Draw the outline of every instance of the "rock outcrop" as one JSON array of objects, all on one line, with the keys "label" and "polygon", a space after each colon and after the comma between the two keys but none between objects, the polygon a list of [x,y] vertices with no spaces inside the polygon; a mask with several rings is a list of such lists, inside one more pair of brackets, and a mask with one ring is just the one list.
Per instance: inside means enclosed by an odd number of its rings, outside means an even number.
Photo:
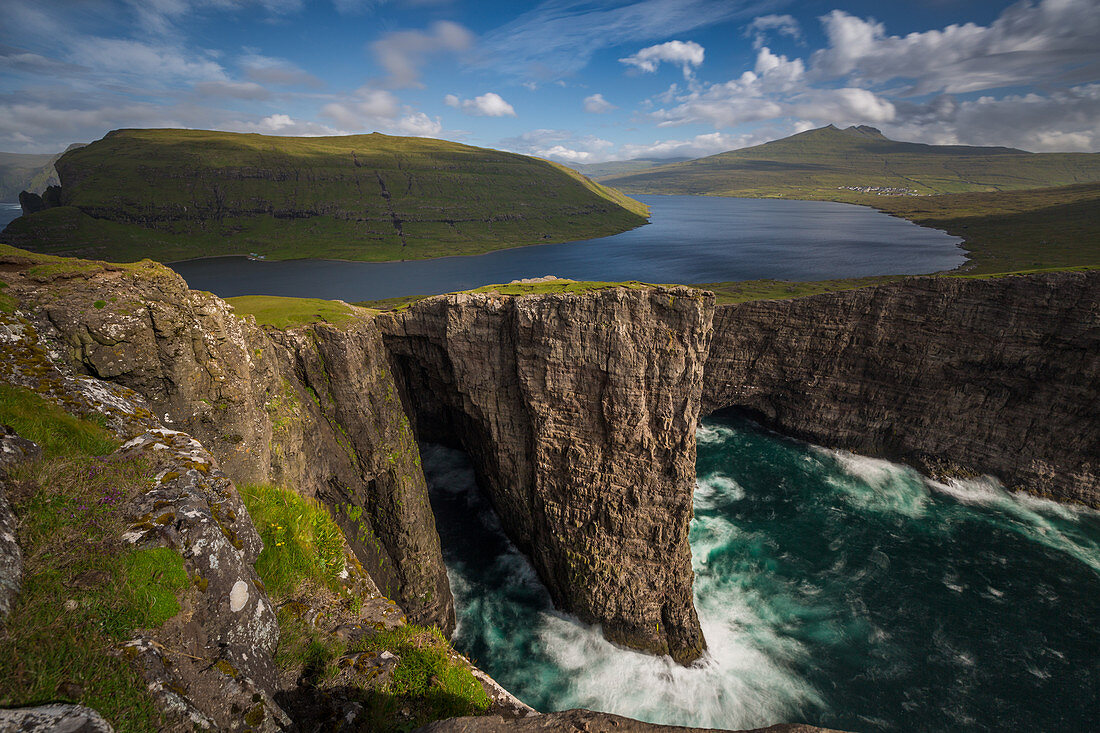
[{"label": "rock outcrop", "polygon": [[609,640],[688,663],[701,655],[705,645],[693,604],[688,525],[691,519],[695,472],[695,436],[703,365],[709,341],[713,295],[689,288],[619,288],[570,294],[506,296],[490,293],[448,295],[422,301],[403,313],[380,319],[402,394],[420,439],[458,445],[467,451],[509,537],[530,557],[558,607],[600,625]]},{"label": "rock outcrop", "polygon": [[225,302],[210,294],[188,290],[183,280],[166,268],[149,262],[124,267],[71,260],[43,261],[11,254],[0,258],[12,297],[31,305],[25,311],[61,361],[90,376],[132,389],[143,397],[161,423],[194,436],[213,454],[226,476],[239,483],[271,482],[325,502],[382,593],[398,601],[414,623],[440,625],[448,634],[454,625],[454,610],[416,445],[398,398],[377,326],[366,316],[338,329],[320,323],[289,334],[263,330],[250,318],[240,319]]},{"label": "rock outcrop", "polygon": [[876,287],[788,300],[750,302],[717,308],[702,397],[704,414],[729,406],[748,410],[772,428],[819,444],[906,461],[934,475],[988,473],[1012,488],[1100,507],[1100,281],[1100,271],[979,279],[957,278],[916,278]]}]

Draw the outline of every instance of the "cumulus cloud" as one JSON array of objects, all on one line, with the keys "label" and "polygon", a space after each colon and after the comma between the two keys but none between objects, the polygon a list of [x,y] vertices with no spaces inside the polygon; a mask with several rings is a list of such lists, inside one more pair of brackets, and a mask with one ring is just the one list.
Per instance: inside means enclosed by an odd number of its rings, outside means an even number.
[{"label": "cumulus cloud", "polygon": [[1100,61],[1095,50],[1100,46],[1100,17],[1095,0],[1043,0],[1036,4],[1022,1],[1008,8],[989,26],[969,23],[901,36],[888,35],[884,24],[835,9],[820,19],[830,45],[812,54],[811,65],[816,78],[850,77],[859,87],[897,80],[911,81],[910,93],[916,95],[937,92],[962,93],[1057,80],[1070,83],[1092,81],[1100,76]]},{"label": "cumulus cloud", "polygon": [[598,114],[602,114],[610,112],[619,108],[612,104],[605,99],[602,94],[596,93],[585,98],[583,102],[584,110],[589,113]]},{"label": "cumulus cloud", "polygon": [[702,64],[704,59],[705,51],[701,45],[692,41],[683,42],[675,40],[644,48],[630,56],[618,59],[622,63],[635,67],[645,72],[655,72],[660,64],[664,62],[680,66],[685,77],[689,77],[693,68]]},{"label": "cumulus cloud", "polygon": [[421,68],[431,54],[443,52],[457,52],[469,49],[473,41],[473,34],[463,26],[449,21],[438,21],[432,25],[429,33],[417,30],[393,32],[369,45],[377,61],[388,73],[386,84],[394,88],[423,86],[419,81]]},{"label": "cumulus cloud", "polygon": [[226,129],[233,131],[289,136],[324,136],[344,134],[342,130],[310,121],[299,120],[281,112],[264,117],[257,121],[232,121],[226,125]]},{"label": "cumulus cloud", "polygon": [[390,124],[400,114],[400,104],[395,95],[388,91],[365,86],[360,88],[349,98],[344,101],[328,103],[322,107],[321,114],[333,120],[344,129],[358,130],[377,127]]},{"label": "cumulus cloud", "polygon": [[579,135],[572,131],[551,129],[537,129],[526,132],[519,136],[504,139],[499,142],[504,149],[567,163],[580,163],[601,162],[608,159],[615,143],[590,135]]},{"label": "cumulus cloud", "polygon": [[778,34],[787,36],[795,40],[801,40],[802,36],[800,25],[794,17],[790,15],[771,14],[757,17],[746,26],[744,36],[753,38],[753,45],[756,50],[766,45],[768,33],[773,31]]},{"label": "cumulus cloud", "polygon": [[447,105],[461,110],[466,114],[474,116],[495,117],[516,116],[514,108],[496,93],[489,92],[471,99],[463,100],[453,94],[446,95],[444,100]]}]

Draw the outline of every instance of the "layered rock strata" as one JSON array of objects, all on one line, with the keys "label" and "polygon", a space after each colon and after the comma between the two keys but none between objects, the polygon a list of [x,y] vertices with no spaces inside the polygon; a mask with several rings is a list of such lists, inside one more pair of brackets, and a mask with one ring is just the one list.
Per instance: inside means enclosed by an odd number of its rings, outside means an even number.
[{"label": "layered rock strata", "polygon": [[1095,271],[978,279],[956,278],[915,278],[883,286],[781,301],[758,301],[716,308],[713,340],[706,366],[702,402],[704,414],[732,406],[748,410],[770,427],[819,444],[906,461],[934,475],[992,474],[1008,487],[1100,507],[1100,276]]},{"label": "layered rock strata", "polygon": [[330,509],[362,563],[384,594],[400,602],[412,622],[438,625],[449,633],[454,624],[454,611],[417,448],[397,395],[378,329],[367,315],[339,329],[319,323],[288,334],[259,328],[251,317],[239,319],[225,302],[208,293],[189,290],[183,280],[168,269],[148,262],[124,267],[72,260],[41,261],[10,253],[0,259],[11,296],[28,305],[26,315],[60,360],[78,372],[137,391],[163,424],[194,436],[209,449],[227,476],[239,483],[270,482],[322,500]]},{"label": "layered rock strata", "polygon": [[619,288],[581,293],[511,297],[488,293],[441,296],[420,302],[403,313],[380,319],[401,393],[420,439],[459,445],[467,451],[508,535],[530,558],[558,607],[601,626],[607,639],[687,663],[701,655],[705,645],[693,604],[688,525],[691,519],[695,472],[695,430],[714,299],[709,293],[685,288]]}]

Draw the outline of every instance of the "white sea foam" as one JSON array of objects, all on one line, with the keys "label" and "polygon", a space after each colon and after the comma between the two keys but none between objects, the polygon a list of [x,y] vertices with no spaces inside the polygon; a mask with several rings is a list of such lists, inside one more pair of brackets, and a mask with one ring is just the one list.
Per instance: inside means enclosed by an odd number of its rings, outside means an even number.
[{"label": "white sea foam", "polygon": [[713,473],[703,477],[698,478],[694,495],[694,506],[698,509],[712,509],[729,502],[745,499],[745,490],[733,479],[720,473]]},{"label": "white sea foam", "polygon": [[924,478],[913,469],[888,461],[859,455],[847,452],[814,447],[814,452],[832,458],[844,475],[827,474],[824,480],[853,504],[867,510],[898,513],[911,517],[919,517],[925,513],[930,497]]}]

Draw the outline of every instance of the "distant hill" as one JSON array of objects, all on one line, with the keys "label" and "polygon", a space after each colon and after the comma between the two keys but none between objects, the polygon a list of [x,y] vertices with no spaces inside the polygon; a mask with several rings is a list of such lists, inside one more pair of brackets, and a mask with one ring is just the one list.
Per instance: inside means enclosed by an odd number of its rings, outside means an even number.
[{"label": "distant hill", "polygon": [[619,161],[612,161],[588,164],[576,163],[567,166],[589,177],[598,179],[611,176],[624,175],[674,163],[683,162],[691,159],[687,157],[675,157],[662,159],[649,159],[641,158]]},{"label": "distant hill", "polygon": [[940,146],[892,141],[875,128],[862,126],[839,129],[831,125],[753,147],[628,174],[603,177],[599,179],[630,194],[700,194],[734,196],[787,196],[801,198],[852,199],[856,194],[905,195],[1029,189],[1100,181],[1100,153],[1034,153],[1002,147]]},{"label": "distant hill", "polygon": [[[41,194],[48,185],[56,185],[60,182],[53,166],[63,153],[43,154],[25,154],[0,152],[0,202],[16,202],[20,192],[25,190]],[[81,146],[75,143],[68,148],[70,150]]]},{"label": "distant hill", "polygon": [[613,234],[647,223],[647,207],[554,162],[434,139],[396,137],[379,134],[310,138],[186,130],[120,130],[58,159],[63,205],[15,220],[0,236],[1,241],[31,250],[123,261],[148,257],[167,261],[202,256],[257,253],[272,259],[315,257],[378,261],[477,253],[527,244],[568,241]]}]

